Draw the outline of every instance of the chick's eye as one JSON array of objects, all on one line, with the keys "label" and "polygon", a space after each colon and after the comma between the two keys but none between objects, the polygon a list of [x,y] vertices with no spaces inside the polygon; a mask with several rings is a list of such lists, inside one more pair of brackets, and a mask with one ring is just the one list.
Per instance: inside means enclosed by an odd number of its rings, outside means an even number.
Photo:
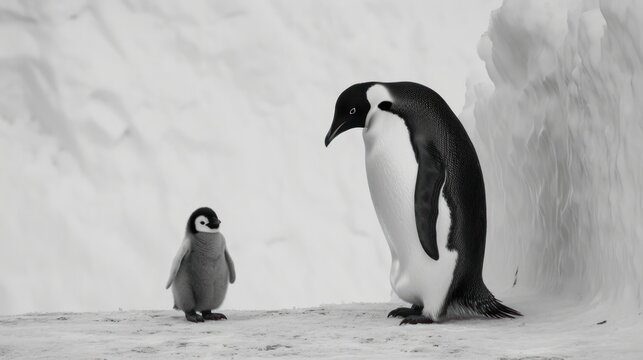
[{"label": "chick's eye", "polygon": [[202,221],[199,223],[203,225],[206,223],[203,221]]},{"label": "chick's eye", "polygon": [[356,113],[356,108],[353,107],[349,112],[350,115],[351,113],[351,115]]}]

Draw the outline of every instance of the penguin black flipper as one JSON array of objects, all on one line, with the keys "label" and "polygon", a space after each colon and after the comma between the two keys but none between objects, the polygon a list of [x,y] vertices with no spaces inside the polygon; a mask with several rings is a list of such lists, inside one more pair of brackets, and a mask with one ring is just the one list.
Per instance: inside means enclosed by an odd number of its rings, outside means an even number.
[{"label": "penguin black flipper", "polygon": [[416,225],[419,239],[424,250],[430,258],[437,261],[439,258],[437,239],[436,222],[438,217],[438,208],[440,192],[445,178],[445,174],[439,154],[436,148],[427,141],[416,140],[415,147],[417,153],[418,169],[414,196]]}]

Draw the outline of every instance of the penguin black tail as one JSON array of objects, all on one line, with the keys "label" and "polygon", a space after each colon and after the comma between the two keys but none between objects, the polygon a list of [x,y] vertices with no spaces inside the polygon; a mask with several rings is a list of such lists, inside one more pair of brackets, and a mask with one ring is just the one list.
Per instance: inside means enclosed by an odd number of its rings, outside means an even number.
[{"label": "penguin black tail", "polygon": [[476,287],[478,291],[469,292],[468,296],[462,297],[455,301],[461,309],[466,309],[466,312],[491,318],[514,318],[523,315],[518,311],[505,305],[499,300],[483,285]]},{"label": "penguin black tail", "polygon": [[487,317],[496,318],[514,318],[522,315],[520,312],[501,303],[501,301],[492,296],[492,299],[482,303],[477,307],[476,312]]}]

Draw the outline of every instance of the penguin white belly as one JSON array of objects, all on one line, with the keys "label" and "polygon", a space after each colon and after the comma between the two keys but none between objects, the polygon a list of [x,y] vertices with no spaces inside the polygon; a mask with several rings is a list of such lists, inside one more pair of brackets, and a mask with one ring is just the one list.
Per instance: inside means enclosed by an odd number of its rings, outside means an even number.
[{"label": "penguin white belly", "polygon": [[421,245],[417,231],[415,216],[414,196],[418,165],[411,144],[408,130],[403,120],[396,115],[383,111],[375,111],[363,133],[365,148],[367,177],[371,196],[379,222],[389,245],[392,257],[390,280],[393,289],[400,298],[410,303],[424,306],[423,314],[437,320],[452,280],[457,258],[457,252],[448,250],[446,246],[450,224],[449,210],[441,190],[437,228],[437,242],[439,253],[439,260],[435,261],[427,255]]}]

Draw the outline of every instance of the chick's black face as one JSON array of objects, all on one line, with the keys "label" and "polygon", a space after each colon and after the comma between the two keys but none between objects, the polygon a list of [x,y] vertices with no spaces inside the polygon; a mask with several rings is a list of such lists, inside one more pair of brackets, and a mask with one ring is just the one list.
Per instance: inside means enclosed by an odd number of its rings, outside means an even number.
[{"label": "chick's black face", "polygon": [[360,83],[352,86],[345,90],[339,97],[336,103],[334,117],[332,124],[325,138],[325,145],[328,146],[332,140],[340,134],[352,128],[361,127],[365,127],[366,117],[370,109],[370,104],[365,93],[372,83]]},{"label": "chick's black face", "polygon": [[188,220],[187,227],[189,232],[194,234],[198,232],[195,222],[202,215],[206,219],[201,221],[203,225],[211,229],[218,229],[221,223],[217,215],[211,208],[207,207],[203,207],[198,209],[193,212]]}]

